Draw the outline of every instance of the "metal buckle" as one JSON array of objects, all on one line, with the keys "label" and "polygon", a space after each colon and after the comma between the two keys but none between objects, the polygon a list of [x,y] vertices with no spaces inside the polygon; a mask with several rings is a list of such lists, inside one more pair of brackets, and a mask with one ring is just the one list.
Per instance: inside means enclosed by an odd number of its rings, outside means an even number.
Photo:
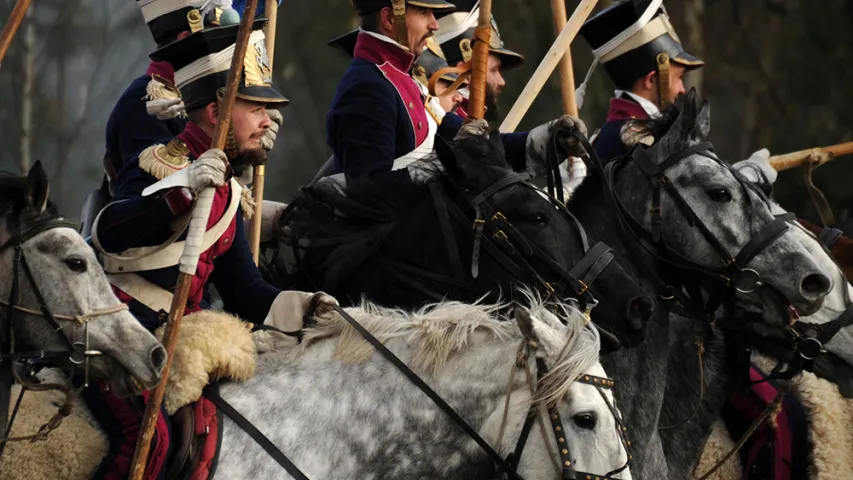
[{"label": "metal buckle", "polygon": [[[811,337],[801,337],[802,342],[799,349],[799,354],[803,359],[808,360],[813,360],[823,351],[823,346],[821,342],[815,338]],[[804,346],[812,346],[806,349],[802,348]]]},{"label": "metal buckle", "polygon": [[496,212],[491,219],[491,221],[506,221],[506,217],[500,212]]},{"label": "metal buckle", "polygon": [[736,273],[731,280],[732,285],[738,293],[748,294],[754,292],[763,285],[759,273],[753,269],[745,268]]}]

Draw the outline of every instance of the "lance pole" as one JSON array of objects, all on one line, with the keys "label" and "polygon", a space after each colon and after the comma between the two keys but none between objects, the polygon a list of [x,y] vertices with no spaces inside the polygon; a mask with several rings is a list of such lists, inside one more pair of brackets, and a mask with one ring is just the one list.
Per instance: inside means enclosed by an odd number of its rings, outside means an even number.
[{"label": "lance pole", "polygon": [[32,0],[18,0],[12,11],[9,19],[3,28],[2,33],[0,33],[0,63],[1,63],[7,52],[16,33],[25,17]]},{"label": "lance pole", "polygon": [[564,56],[581,27],[599,0],[582,0],[547,53],[504,120],[500,127],[500,131],[505,133],[514,131],[553,71]]}]

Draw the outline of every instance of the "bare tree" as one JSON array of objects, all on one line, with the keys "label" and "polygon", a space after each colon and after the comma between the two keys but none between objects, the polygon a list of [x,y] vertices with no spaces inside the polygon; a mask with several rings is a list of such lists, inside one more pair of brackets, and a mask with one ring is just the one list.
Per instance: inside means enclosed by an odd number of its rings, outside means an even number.
[{"label": "bare tree", "polygon": [[21,49],[22,67],[22,74],[20,144],[19,162],[21,174],[26,174],[31,163],[32,95],[33,90],[34,64],[33,52],[35,40],[35,31],[33,15],[33,9],[28,9],[25,20]]},{"label": "bare tree", "polygon": [[[705,54],[705,47],[703,25],[705,14],[705,0],[686,0],[684,14],[685,22],[687,26],[687,43],[692,53],[700,58],[704,58]],[[689,78],[691,86],[695,87],[700,94],[703,93],[704,74],[703,69],[699,69],[691,74]]]}]

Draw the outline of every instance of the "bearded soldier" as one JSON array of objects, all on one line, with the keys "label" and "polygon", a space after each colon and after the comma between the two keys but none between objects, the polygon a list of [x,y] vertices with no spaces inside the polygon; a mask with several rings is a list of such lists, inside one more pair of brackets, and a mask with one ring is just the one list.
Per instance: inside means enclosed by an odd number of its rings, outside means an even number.
[{"label": "bearded soldier", "polygon": [[[116,294],[147,329],[154,330],[165,322],[178,276],[177,266],[183,249],[183,236],[196,195],[206,188],[216,188],[198,266],[189,291],[185,314],[205,309],[207,287],[214,283],[227,311],[255,324],[270,324],[287,331],[300,330],[302,317],[312,299],[330,306],[335,300],[323,294],[312,295],[302,292],[282,291],[265,282],[253,261],[245,238],[242,212],[243,188],[234,178],[242,170],[265,160],[263,141],[272,123],[268,111],[286,106],[289,101],[273,88],[261,22],[257,21],[250,37],[240,84],[231,114],[231,126],[225,150],[211,148],[212,137],[217,126],[219,106],[234,51],[239,25],[201,29],[152,53],[154,60],[168,62],[175,70],[175,86],[179,90],[189,122],[178,135],[164,135],[129,160],[117,178],[114,201],[103,210],[96,221],[92,238]],[[137,399],[120,399],[105,391],[87,390],[85,397],[110,437],[111,451],[98,473],[100,477],[125,478],[143,411]],[[160,420],[149,468],[161,468],[170,444],[164,419]]]},{"label": "bearded soldier", "polygon": [[[472,44],[479,15],[478,1],[471,8],[463,11],[458,11],[439,20],[439,30],[436,35],[449,65],[460,67],[470,62],[473,53]],[[496,21],[492,15],[488,63],[487,68],[486,110],[485,117],[490,123],[500,120],[500,114],[497,103],[501,93],[506,84],[503,74],[507,71],[521,66],[524,62],[524,57],[520,54],[506,48],[499,31]],[[465,117],[464,104],[462,109],[459,113]]]}]

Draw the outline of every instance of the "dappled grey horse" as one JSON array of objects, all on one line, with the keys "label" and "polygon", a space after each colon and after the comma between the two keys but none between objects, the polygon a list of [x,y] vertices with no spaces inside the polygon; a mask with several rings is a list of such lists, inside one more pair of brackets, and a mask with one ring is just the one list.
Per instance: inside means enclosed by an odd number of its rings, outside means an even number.
[{"label": "dappled grey horse", "polygon": [[[372,306],[347,310],[454,408],[502,457],[518,451],[517,474],[526,479],[559,479],[567,461],[581,479],[613,473],[613,478],[631,478],[621,427],[604,371],[598,363],[599,335],[576,308],[534,303],[529,311],[518,309],[512,320],[497,316],[506,306],[474,305],[450,302],[430,306],[414,314]],[[220,394],[255,425],[311,479],[398,478],[497,479],[496,463],[422,392],[341,319],[332,318],[304,331],[304,342],[294,349],[261,354],[255,376],[244,384],[223,384]],[[282,468],[238,426],[226,419],[217,474],[224,478],[281,478]],[[522,451],[516,448],[529,412],[536,412]],[[543,407],[553,405],[564,422],[555,426]],[[537,361],[550,365],[550,372],[536,382]],[[565,324],[550,311],[554,308],[563,312]]]},{"label": "dappled grey horse", "polygon": [[[64,220],[48,200],[49,185],[41,164],[37,162],[26,177],[0,175],[0,348],[0,433],[5,432],[11,384],[15,378],[28,382],[11,368],[18,360],[65,369],[74,369],[80,374],[109,380],[112,388],[119,395],[137,394],[157,384],[167,355],[155,337],[142,327],[113,293],[91,249],[68,221]],[[58,389],[65,389],[70,403],[71,388],[57,385]],[[45,389],[46,385],[30,385],[34,389]],[[15,432],[20,435],[36,432]]]},{"label": "dappled grey horse", "polygon": [[[656,137],[653,148],[638,147],[631,156],[592,170],[594,174],[575,191],[570,208],[591,233],[634,262],[636,273],[658,297],[658,318],[650,322],[646,341],[634,349],[624,349],[603,359],[603,363],[623,387],[616,392],[626,417],[634,453],[633,473],[642,478],[683,478],[691,474],[701,451],[685,462],[666,457],[658,428],[675,425],[689,416],[699,400],[699,376],[705,380],[702,402],[713,402],[729,393],[729,384],[715,381],[715,372],[728,366],[707,361],[713,353],[724,359],[722,332],[713,326],[737,327],[730,322],[733,305],[753,305],[762,310],[762,321],[780,328],[793,309],[804,315],[816,312],[833,283],[784,223],[773,216],[764,198],[754,187],[736,177],[730,165],[718,159],[704,139],[710,127],[710,110],[706,102],[700,110],[695,91],[688,92],[681,110],[669,109],[660,120],[634,124],[639,133]],[[679,432],[699,438],[703,445],[708,433],[690,425],[679,426]],[[703,375],[691,360],[697,357],[698,343],[702,345],[706,365]],[[684,370],[674,379],[669,364]],[[675,309],[684,316],[666,314]],[[671,407],[670,401],[687,405]],[[610,214],[602,216],[602,205]]]}]

